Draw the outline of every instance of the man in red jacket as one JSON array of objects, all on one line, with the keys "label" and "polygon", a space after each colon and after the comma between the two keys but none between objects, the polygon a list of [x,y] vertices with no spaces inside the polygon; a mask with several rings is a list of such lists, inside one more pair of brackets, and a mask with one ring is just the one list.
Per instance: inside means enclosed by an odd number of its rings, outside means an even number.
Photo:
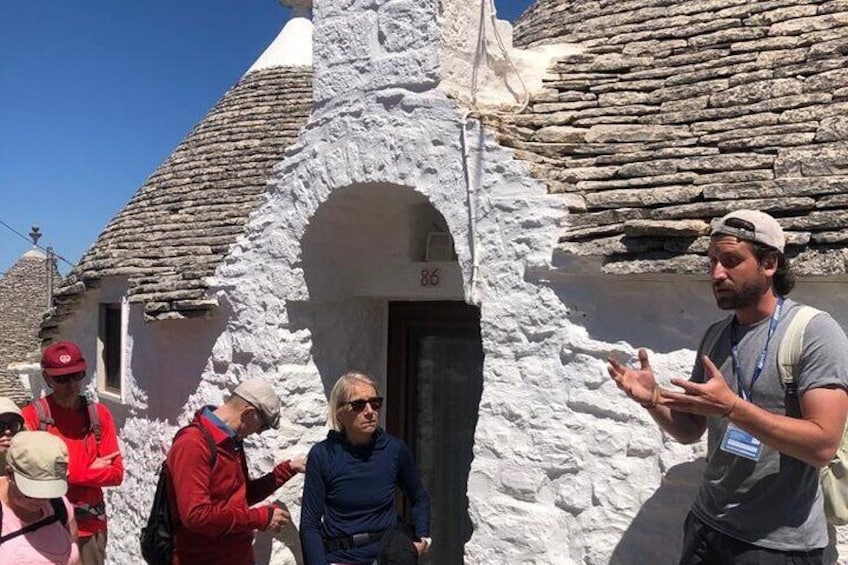
[{"label": "man in red jacket", "polygon": [[44,349],[41,362],[43,378],[52,391],[47,397],[35,400],[22,410],[26,427],[31,430],[44,430],[62,439],[68,447],[69,458],[67,499],[72,503],[79,530],[79,548],[82,565],[102,565],[105,561],[107,534],[107,521],[102,487],[121,485],[124,469],[113,420],[108,408],[99,403],[91,403],[81,394],[87,366],[79,347],[71,341],[63,341],[51,345]]},{"label": "man in red jacket", "polygon": [[301,457],[279,463],[269,474],[250,480],[242,442],[247,436],[280,426],[280,401],[272,386],[262,379],[250,379],[237,386],[228,400],[217,408],[208,406],[199,411],[190,425],[177,435],[167,457],[167,468],[171,478],[170,507],[175,510],[173,565],[250,565],[254,564],[253,539],[255,530],[279,531],[291,521],[288,512],[275,503],[252,507],[269,496],[296,473],[305,471],[306,459]]}]

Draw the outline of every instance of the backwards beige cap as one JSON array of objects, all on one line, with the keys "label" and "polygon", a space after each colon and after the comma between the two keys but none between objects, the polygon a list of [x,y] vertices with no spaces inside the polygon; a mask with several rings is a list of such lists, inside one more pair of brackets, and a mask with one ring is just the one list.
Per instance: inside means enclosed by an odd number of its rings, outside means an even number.
[{"label": "backwards beige cap", "polygon": [[272,386],[265,380],[258,378],[254,378],[245,381],[238,385],[232,393],[248,402],[260,412],[264,421],[267,426],[275,429],[279,428],[280,412],[280,401],[278,396]]},{"label": "backwards beige cap", "polygon": [[60,497],[67,493],[68,452],[65,443],[59,438],[47,432],[41,431],[22,431],[13,437],[7,456],[7,464],[13,470],[15,486],[27,497],[44,499]]},{"label": "backwards beige cap", "polygon": [[714,223],[712,227],[711,236],[722,234],[732,235],[742,240],[757,242],[773,248],[783,253],[786,240],[785,235],[779,223],[770,215],[757,210],[742,209],[729,213]]}]

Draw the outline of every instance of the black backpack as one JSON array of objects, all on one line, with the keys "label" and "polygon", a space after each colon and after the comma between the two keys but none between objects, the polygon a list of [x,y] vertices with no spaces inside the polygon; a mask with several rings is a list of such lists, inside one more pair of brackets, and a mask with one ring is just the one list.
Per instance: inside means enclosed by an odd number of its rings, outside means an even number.
[{"label": "black backpack", "polygon": [[[142,528],[140,538],[141,553],[145,561],[151,565],[171,565],[173,552],[173,523],[172,512],[169,506],[168,493],[170,489],[170,477],[165,460],[161,465],[156,490],[146,526]],[[217,456],[217,447],[211,434],[202,424],[192,423],[178,431],[174,439],[190,427],[195,427],[201,431],[209,446],[210,452],[209,467],[214,467]]]},{"label": "black backpack", "polygon": [[[64,502],[61,498],[51,498],[50,503],[53,510],[52,514],[41,519],[18,530],[5,535],[0,535],[0,545],[12,538],[34,531],[58,521],[60,521],[66,528],[68,523],[68,514]],[[0,503],[0,534],[2,534],[2,523],[3,507]]]}]

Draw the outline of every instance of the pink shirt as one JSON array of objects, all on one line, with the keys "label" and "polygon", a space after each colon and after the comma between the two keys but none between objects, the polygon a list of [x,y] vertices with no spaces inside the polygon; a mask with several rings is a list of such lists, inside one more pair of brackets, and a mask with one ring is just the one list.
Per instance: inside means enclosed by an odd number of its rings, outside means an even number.
[{"label": "pink shirt", "polygon": [[[78,565],[80,562],[77,544],[73,541],[67,528],[60,520],[49,525],[11,539],[0,545],[0,563],[4,564],[27,565]],[[2,535],[12,533],[21,529],[24,525],[16,514],[6,505],[1,503],[2,507]],[[49,502],[44,500],[44,516],[53,515],[53,509]],[[73,508],[66,498],[62,498],[69,516],[73,516]]]}]

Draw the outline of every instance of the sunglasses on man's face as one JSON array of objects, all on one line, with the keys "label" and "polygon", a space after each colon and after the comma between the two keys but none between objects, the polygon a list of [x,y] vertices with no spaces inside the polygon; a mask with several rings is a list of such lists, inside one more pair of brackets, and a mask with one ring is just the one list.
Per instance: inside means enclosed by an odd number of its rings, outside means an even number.
[{"label": "sunglasses on man's face", "polygon": [[254,407],[255,414],[260,424],[258,432],[261,433],[270,429],[270,427],[264,417],[262,413],[259,409]]},{"label": "sunglasses on man's face", "polygon": [[76,381],[82,380],[85,376],[85,372],[81,372],[77,373],[69,374],[57,376],[52,377],[54,381],[60,384],[68,384],[71,380]]},{"label": "sunglasses on man's face", "polygon": [[4,435],[7,433],[14,435],[21,431],[23,424],[21,420],[16,418],[11,419],[0,419],[0,435]]},{"label": "sunglasses on man's face", "polygon": [[371,409],[374,411],[378,411],[381,409],[383,401],[383,397],[373,397],[366,399],[358,399],[341,403],[341,406],[349,405],[352,411],[357,413],[362,412],[365,408],[366,404],[370,405]]}]

